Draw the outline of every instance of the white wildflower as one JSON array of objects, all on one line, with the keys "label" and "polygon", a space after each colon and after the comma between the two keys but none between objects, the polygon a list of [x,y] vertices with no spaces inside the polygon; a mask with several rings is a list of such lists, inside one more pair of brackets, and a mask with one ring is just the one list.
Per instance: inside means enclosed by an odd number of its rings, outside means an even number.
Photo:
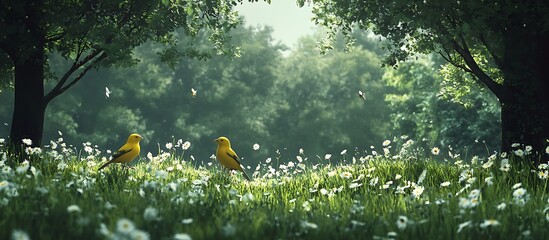
[{"label": "white wildflower", "polygon": [[183,233],[179,233],[174,235],[174,240],[192,240],[191,236],[189,234]]},{"label": "white wildflower", "polygon": [[150,238],[149,234],[147,232],[140,230],[135,230],[131,232],[130,236],[132,240],[149,240]]},{"label": "white wildflower", "polygon": [[414,186],[414,190],[413,188],[412,194],[415,198],[419,198],[422,194],[424,192],[424,188],[423,186],[415,185]]},{"label": "white wildflower", "polygon": [[349,179],[352,178],[352,174],[349,172],[342,172],[340,175],[341,178]]},{"label": "white wildflower", "polygon": [[193,220],[192,218],[187,218],[189,219],[184,219],[182,220],[182,224],[190,224],[194,221]]},{"label": "white wildflower", "polygon": [[506,203],[502,203],[498,205],[497,204],[496,209],[500,211],[504,210],[507,206]]},{"label": "white wildflower", "polygon": [[396,222],[398,229],[401,230],[401,231],[406,229],[408,222],[408,218],[405,216],[399,216],[398,220]]},{"label": "white wildflower", "polygon": [[499,226],[500,224],[500,222],[494,219],[488,219],[484,220],[484,222],[480,224],[480,227],[484,229],[485,228],[495,226]]},{"label": "white wildflower", "polygon": [[67,207],[67,211],[70,213],[77,212],[81,212],[81,210],[79,206],[75,205],[71,205]]},{"label": "white wildflower", "polygon": [[128,234],[134,231],[135,230],[135,226],[133,222],[125,218],[124,218],[117,220],[117,230],[119,233]]},{"label": "white wildflower", "polygon": [[25,145],[29,146],[32,145],[32,140],[30,139],[22,139],[22,143]]},{"label": "white wildflower", "polygon": [[470,227],[470,226],[472,222],[473,221],[466,221],[466,222],[459,224],[459,226],[457,232],[458,233],[459,233],[466,227]]},{"label": "white wildflower", "polygon": [[305,229],[317,229],[318,227],[318,225],[317,224],[305,221],[302,221],[301,224],[302,228]]},{"label": "white wildflower", "polygon": [[191,144],[189,141],[187,141],[182,144],[182,149],[186,151],[187,150],[190,148]]},{"label": "white wildflower", "polygon": [[30,240],[29,234],[25,232],[26,231],[16,229],[12,232],[11,237],[12,240]]},{"label": "white wildflower", "polygon": [[431,151],[432,154],[435,155],[439,155],[440,153],[440,149],[437,147],[433,147]]},{"label": "white wildflower", "polygon": [[144,211],[143,216],[146,221],[157,221],[162,219],[159,217],[159,213],[158,209],[157,209],[153,207],[147,207]]}]

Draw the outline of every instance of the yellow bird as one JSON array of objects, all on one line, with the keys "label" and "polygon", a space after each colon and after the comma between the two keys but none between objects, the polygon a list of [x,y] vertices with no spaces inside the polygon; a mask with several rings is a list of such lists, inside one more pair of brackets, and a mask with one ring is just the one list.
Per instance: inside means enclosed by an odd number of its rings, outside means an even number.
[{"label": "yellow bird", "polygon": [[112,163],[127,163],[131,162],[134,158],[138,156],[140,152],[140,147],[139,143],[143,138],[138,134],[134,133],[129,136],[126,143],[112,155],[111,160],[106,163],[99,168],[98,171],[99,171],[108,165]]},{"label": "yellow bird", "polygon": [[243,172],[244,176],[248,181],[250,178],[243,169],[239,162],[239,158],[235,152],[231,147],[229,139],[225,137],[220,137],[214,140],[218,145],[216,152],[216,157],[221,164],[226,168],[230,170],[237,170]]}]

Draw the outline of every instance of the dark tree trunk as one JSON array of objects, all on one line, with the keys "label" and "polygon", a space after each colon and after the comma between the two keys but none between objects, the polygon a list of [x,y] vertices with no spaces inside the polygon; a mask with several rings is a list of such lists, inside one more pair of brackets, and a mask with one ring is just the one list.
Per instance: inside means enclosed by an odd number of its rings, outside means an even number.
[{"label": "dark tree trunk", "polygon": [[42,25],[42,7],[43,1],[23,1],[16,3],[21,6],[12,12],[10,23],[14,29],[18,29],[18,31],[12,31],[10,38],[12,42],[10,50],[10,57],[14,63],[15,69],[15,94],[14,109],[11,128],[10,140],[15,149],[19,150],[22,143],[22,139],[28,139],[32,140],[32,146],[38,146],[41,144],[45,111],[47,104],[44,97],[45,37],[45,31]]},{"label": "dark tree trunk", "polygon": [[46,106],[44,99],[44,87],[43,83],[44,75],[44,53],[43,48],[38,48],[30,55],[32,57],[22,60],[15,65],[15,94],[14,109],[10,137],[12,143],[17,146],[21,144],[23,139],[31,139],[34,146],[39,146],[42,140],[43,125]]},{"label": "dark tree trunk", "polygon": [[533,151],[538,153],[534,161],[542,160],[546,161],[549,157],[545,152],[545,148],[548,144],[549,134],[549,67],[546,60],[549,56],[549,33],[530,29],[521,23],[507,29],[504,35],[504,41],[505,47],[503,72],[505,80],[503,96],[500,97],[502,126],[502,151],[512,151],[511,144],[516,143],[533,146]]}]

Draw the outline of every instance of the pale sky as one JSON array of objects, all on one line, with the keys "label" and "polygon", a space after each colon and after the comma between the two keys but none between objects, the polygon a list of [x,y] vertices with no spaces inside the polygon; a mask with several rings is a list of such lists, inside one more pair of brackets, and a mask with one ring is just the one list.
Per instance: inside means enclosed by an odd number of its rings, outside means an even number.
[{"label": "pale sky", "polygon": [[250,3],[246,0],[244,0],[242,5],[238,4],[235,8],[239,13],[239,15],[244,16],[246,21],[246,26],[270,25],[273,29],[272,37],[276,40],[281,42],[292,49],[301,36],[314,34],[315,25],[311,20],[313,14],[311,13],[312,7],[305,4],[305,6],[301,8],[298,7],[295,0],[272,0],[271,5],[261,0],[257,1],[259,2]]}]

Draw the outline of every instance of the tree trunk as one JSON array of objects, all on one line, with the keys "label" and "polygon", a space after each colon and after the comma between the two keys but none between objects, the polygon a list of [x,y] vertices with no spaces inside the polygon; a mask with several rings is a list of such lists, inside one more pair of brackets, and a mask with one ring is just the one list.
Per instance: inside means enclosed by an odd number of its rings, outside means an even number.
[{"label": "tree trunk", "polygon": [[32,146],[38,146],[41,144],[45,111],[47,104],[44,99],[45,36],[45,30],[42,25],[42,19],[43,15],[42,10],[43,1],[23,1],[17,2],[18,8],[14,8],[11,24],[13,29],[18,29],[18,31],[12,31],[9,37],[11,40],[10,57],[15,65],[15,94],[14,109],[11,128],[10,141],[17,151],[21,149],[22,139],[28,139],[32,140]]},{"label": "tree trunk", "polygon": [[43,48],[37,48],[29,58],[23,59],[15,64],[15,94],[14,109],[11,128],[10,140],[16,147],[21,144],[23,139],[32,139],[32,146],[40,146],[42,139],[43,125],[46,106],[44,99],[44,87],[43,83],[44,75],[44,52]]},{"label": "tree trunk", "polygon": [[546,161],[549,157],[545,152],[545,148],[548,144],[549,134],[549,68],[546,64],[546,59],[549,55],[549,33],[530,29],[520,23],[513,27],[509,27],[504,34],[504,41],[505,47],[503,72],[505,80],[503,85],[504,89],[504,96],[500,97],[502,125],[502,151],[509,151],[514,149],[510,146],[515,143],[533,146],[533,151],[538,153],[533,161]]}]

